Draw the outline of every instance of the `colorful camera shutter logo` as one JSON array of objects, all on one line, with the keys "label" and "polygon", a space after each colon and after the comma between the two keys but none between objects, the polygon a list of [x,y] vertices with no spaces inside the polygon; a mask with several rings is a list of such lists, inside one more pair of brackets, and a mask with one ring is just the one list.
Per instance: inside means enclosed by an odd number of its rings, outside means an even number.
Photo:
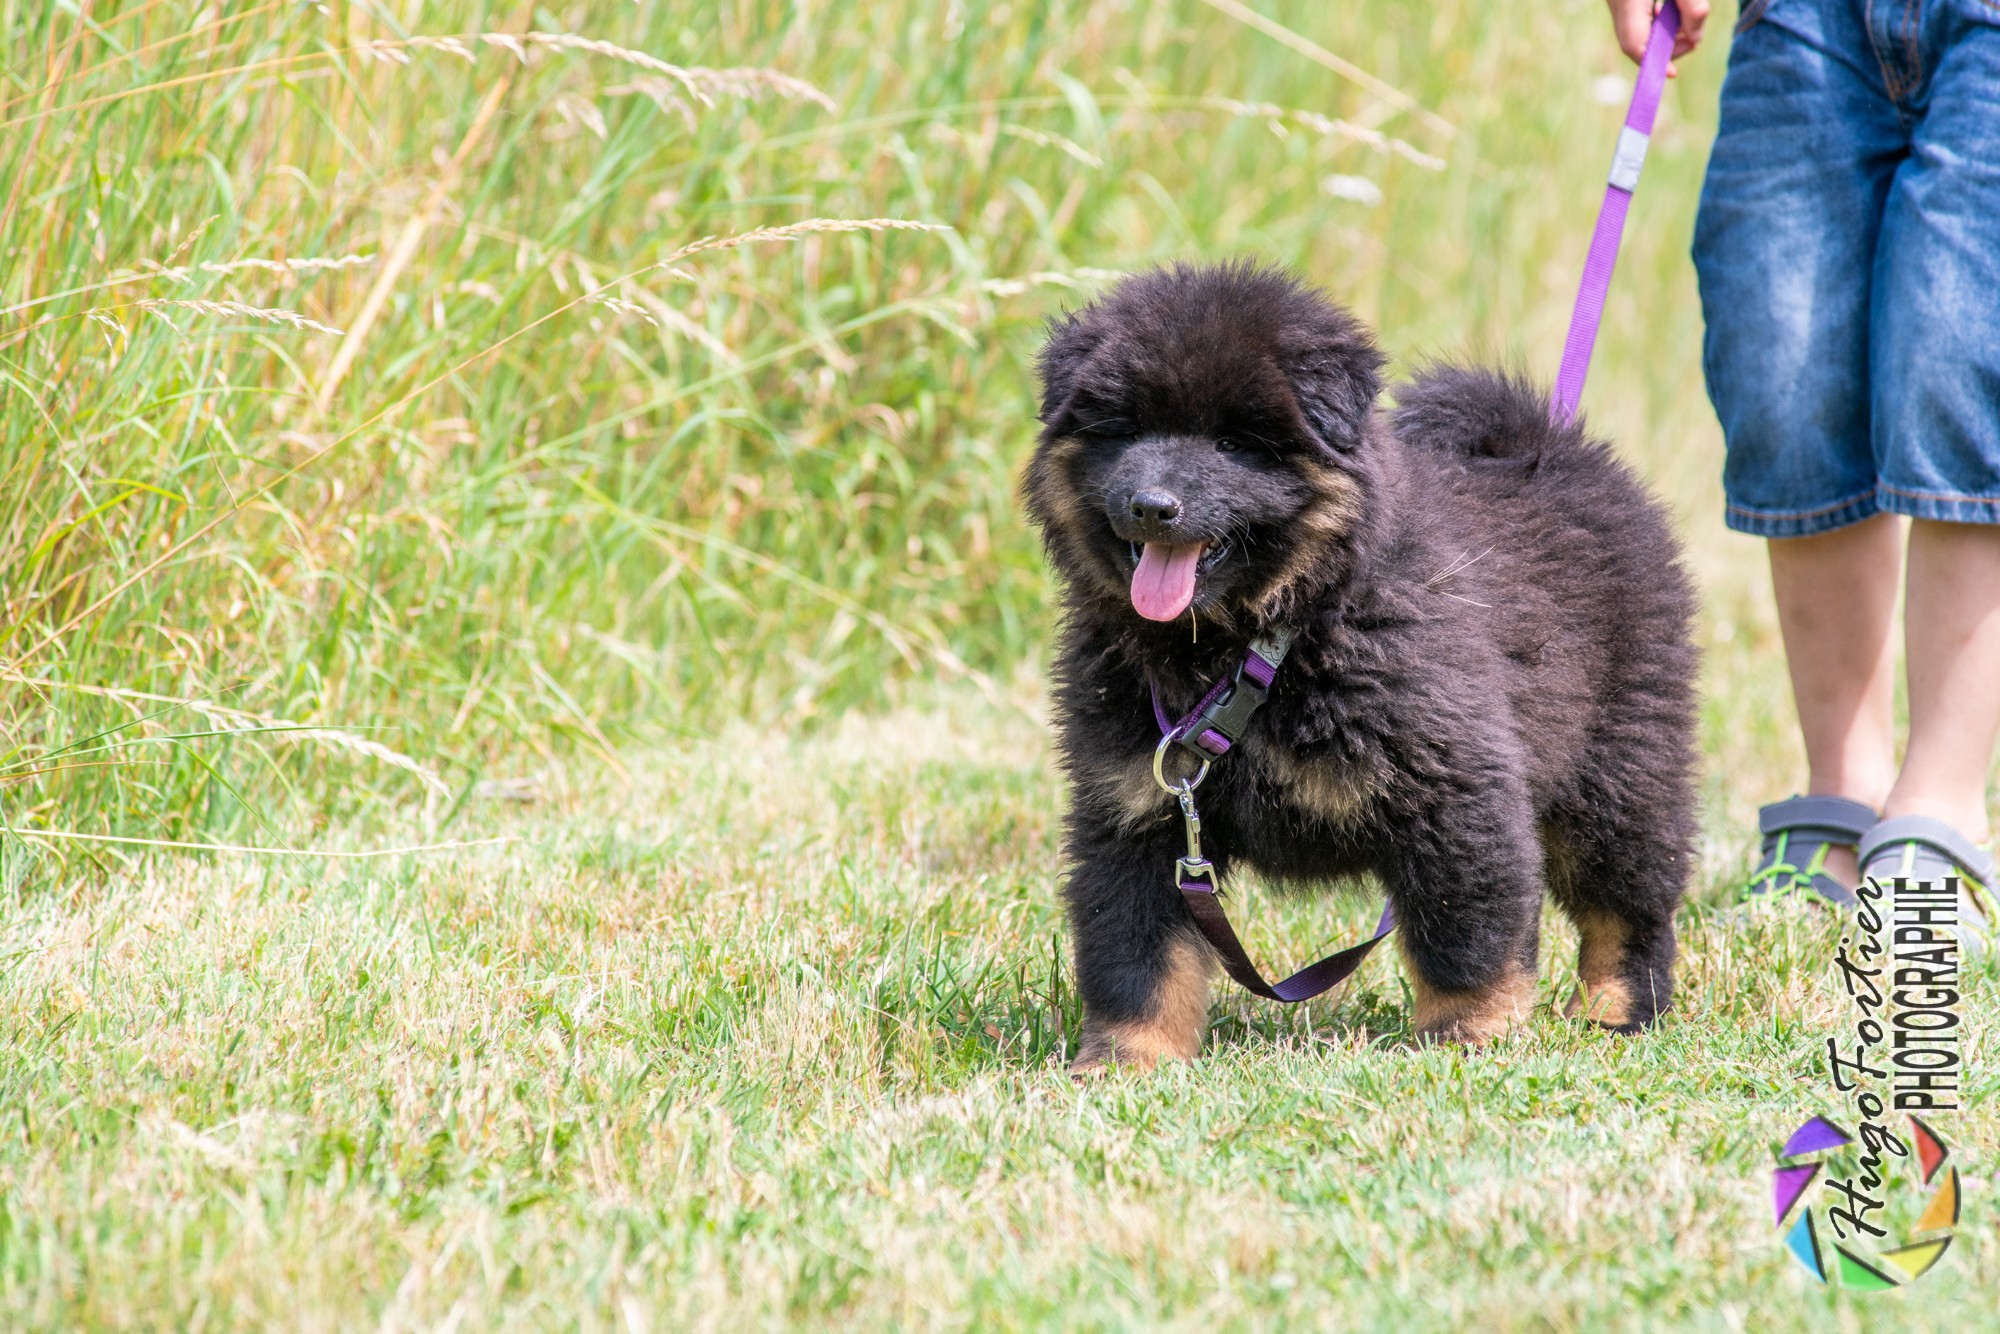
[{"label": "colorful camera shutter logo", "polygon": [[[1832,1244],[1833,1260],[1828,1262],[1812,1206],[1802,1207],[1784,1236],[1787,1247],[1817,1282],[1828,1283],[1836,1273],[1841,1287],[1862,1291],[1884,1291],[1915,1281],[1933,1268],[1951,1244],[1960,1209],[1959,1173],[1954,1165],[1938,1187],[1913,1227],[1914,1239],[1865,1259],[1838,1243]],[[1801,1125],[1782,1147],[1771,1179],[1775,1220],[1781,1228],[1825,1165],[1825,1157],[1853,1142],[1851,1136],[1823,1117],[1815,1117]],[[1911,1115],[1910,1120],[1924,1189],[1931,1186],[1950,1154],[1950,1148],[1922,1121]],[[1945,1233],[1924,1239],[1924,1233]]]}]

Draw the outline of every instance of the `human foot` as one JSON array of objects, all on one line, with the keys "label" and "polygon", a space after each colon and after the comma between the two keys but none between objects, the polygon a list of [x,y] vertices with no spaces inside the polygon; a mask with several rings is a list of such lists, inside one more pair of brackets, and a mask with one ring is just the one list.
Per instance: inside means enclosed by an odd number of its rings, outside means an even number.
[{"label": "human foot", "polygon": [[1863,803],[1834,795],[1794,796],[1760,808],[1759,823],[1763,839],[1759,864],[1742,893],[1746,902],[1773,901],[1803,892],[1837,906],[1853,906],[1860,873],[1857,847],[1865,831],[1879,823],[1877,813]]},{"label": "human foot", "polygon": [[1992,945],[1994,922],[1992,897],[1995,881],[1994,857],[1945,821],[1921,815],[1907,815],[1884,820],[1869,830],[1860,843],[1860,859],[1863,875],[1880,883],[1894,895],[1899,881],[1907,895],[1926,882],[1940,891],[1946,882],[1956,879],[1958,889],[1953,933],[1963,955],[1979,955]]}]

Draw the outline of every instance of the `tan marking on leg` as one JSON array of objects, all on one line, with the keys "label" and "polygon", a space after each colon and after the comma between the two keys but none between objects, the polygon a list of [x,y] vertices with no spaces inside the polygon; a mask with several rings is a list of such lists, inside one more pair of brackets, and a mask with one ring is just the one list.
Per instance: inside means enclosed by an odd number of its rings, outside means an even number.
[{"label": "tan marking on leg", "polygon": [[1629,984],[1623,975],[1629,931],[1628,925],[1615,915],[1600,911],[1587,911],[1574,916],[1582,939],[1579,957],[1580,986],[1565,1006],[1566,1017],[1581,1017],[1615,1028],[1630,1022],[1633,1002]]},{"label": "tan marking on leg", "polygon": [[1511,962],[1491,986],[1460,992],[1446,992],[1430,987],[1413,965],[1409,970],[1416,1001],[1413,1023],[1420,1038],[1478,1045],[1500,1036],[1516,1024],[1527,1021],[1537,997],[1537,976]]},{"label": "tan marking on leg", "polygon": [[1141,1019],[1101,1024],[1086,1015],[1082,1040],[1070,1068],[1074,1075],[1103,1074],[1111,1064],[1134,1069],[1150,1069],[1161,1059],[1193,1060],[1199,1053],[1208,1027],[1209,988],[1216,961],[1212,949],[1189,938],[1176,939],[1168,948],[1166,966],[1156,989],[1151,1014]]}]

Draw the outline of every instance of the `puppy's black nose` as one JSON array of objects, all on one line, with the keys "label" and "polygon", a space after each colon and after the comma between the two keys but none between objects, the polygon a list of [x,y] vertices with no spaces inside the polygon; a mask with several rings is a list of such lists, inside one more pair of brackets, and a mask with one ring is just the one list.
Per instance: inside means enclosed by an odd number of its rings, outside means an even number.
[{"label": "puppy's black nose", "polygon": [[1180,515],[1181,508],[1179,499],[1167,491],[1155,489],[1146,489],[1134,493],[1129,502],[1130,515],[1141,523],[1165,525],[1172,522]]}]

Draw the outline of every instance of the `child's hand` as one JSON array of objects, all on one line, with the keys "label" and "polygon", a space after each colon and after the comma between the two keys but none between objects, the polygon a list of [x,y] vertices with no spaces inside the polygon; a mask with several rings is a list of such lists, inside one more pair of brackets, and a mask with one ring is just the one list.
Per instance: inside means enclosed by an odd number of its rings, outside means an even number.
[{"label": "child's hand", "polygon": [[[1654,16],[1659,7],[1658,0],[1607,0],[1618,42],[1622,50],[1637,63],[1643,56]],[[1676,59],[1691,52],[1699,45],[1710,7],[1709,0],[1679,0],[1681,23],[1672,54]],[[1677,75],[1677,69],[1670,63],[1668,71],[1670,77]]]}]

